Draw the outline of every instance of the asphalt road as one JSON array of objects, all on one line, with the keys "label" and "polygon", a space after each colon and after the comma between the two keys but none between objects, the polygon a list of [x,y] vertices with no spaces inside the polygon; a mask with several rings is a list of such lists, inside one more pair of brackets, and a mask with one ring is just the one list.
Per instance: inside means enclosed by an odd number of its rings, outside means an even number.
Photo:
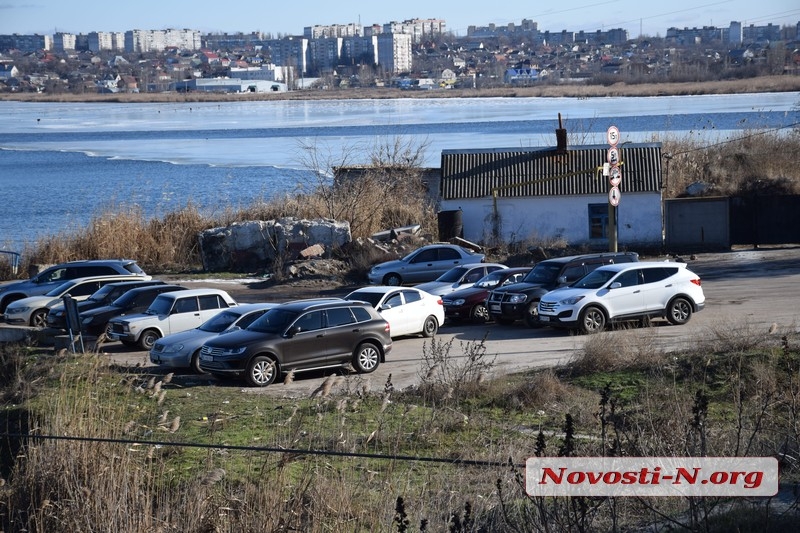
[{"label": "asphalt road", "polygon": [[[717,254],[704,254],[685,258],[689,268],[701,276],[707,306],[683,326],[671,326],[665,321],[654,322],[653,327],[616,330],[609,334],[610,341],[624,343],[629,335],[646,336],[651,346],[668,350],[689,348],[718,334],[728,335],[733,331],[769,335],[770,329],[777,329],[777,334],[800,335],[800,247],[774,249],[750,249]],[[519,324],[511,326],[447,324],[440,329],[437,339],[446,342],[453,339],[450,354],[463,358],[463,343],[485,341],[486,357],[495,359],[494,374],[500,375],[525,369],[567,363],[580,351],[587,337],[549,328],[531,329]],[[396,390],[419,383],[423,350],[427,339],[413,337],[396,339],[386,362],[368,377],[370,390],[382,391],[389,375]],[[235,380],[216,381],[212,378],[178,372],[176,378],[192,381],[205,380],[221,386],[240,388],[244,391],[282,396],[301,396],[310,394],[328,374],[318,373],[298,374],[292,384],[276,383],[263,389],[252,389]],[[114,363],[135,368],[140,371],[162,374],[169,370],[150,366],[146,352],[132,351],[115,342],[103,345],[103,350]],[[263,292],[237,287],[229,282],[217,286],[207,281],[183,283],[207,286],[212,285],[226,288],[242,302],[264,300]]]}]

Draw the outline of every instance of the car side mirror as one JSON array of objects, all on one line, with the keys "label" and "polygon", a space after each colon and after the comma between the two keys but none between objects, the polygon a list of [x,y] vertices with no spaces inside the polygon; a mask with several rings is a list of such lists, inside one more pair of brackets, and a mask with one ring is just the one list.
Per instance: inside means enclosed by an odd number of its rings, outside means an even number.
[{"label": "car side mirror", "polygon": [[377,310],[379,311],[388,310],[392,309],[393,306],[392,305],[387,303],[380,306]]},{"label": "car side mirror", "polygon": [[565,276],[561,276],[557,278],[557,282],[559,285],[563,285],[567,283],[567,277]]},{"label": "car side mirror", "polygon": [[225,334],[230,333],[236,331],[238,331],[242,329],[240,326],[232,326],[230,329],[222,333]]},{"label": "car side mirror", "polygon": [[294,326],[290,328],[289,328],[286,333],[285,335],[288,339],[293,337],[302,331],[302,330],[301,326]]},{"label": "car side mirror", "polygon": [[609,289],[616,289],[621,287],[622,286],[620,282],[613,282],[609,287]]}]

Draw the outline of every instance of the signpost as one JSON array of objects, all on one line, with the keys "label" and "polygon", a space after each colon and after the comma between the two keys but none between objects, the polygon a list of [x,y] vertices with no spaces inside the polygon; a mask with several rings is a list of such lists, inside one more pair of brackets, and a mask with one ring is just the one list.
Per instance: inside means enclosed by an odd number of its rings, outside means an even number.
[{"label": "signpost", "polygon": [[608,233],[609,241],[609,251],[614,252],[618,252],[617,217],[617,210],[621,197],[620,187],[622,175],[619,166],[621,162],[621,155],[620,150],[617,146],[620,139],[620,133],[618,127],[611,125],[607,131],[607,141],[610,146],[607,155],[608,173],[610,188],[608,196],[609,202],[609,229]]}]

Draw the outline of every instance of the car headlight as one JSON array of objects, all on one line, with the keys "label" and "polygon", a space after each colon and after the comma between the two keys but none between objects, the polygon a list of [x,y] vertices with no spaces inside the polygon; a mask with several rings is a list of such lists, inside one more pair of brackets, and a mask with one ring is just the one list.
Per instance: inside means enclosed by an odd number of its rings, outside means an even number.
[{"label": "car headlight", "polygon": [[84,325],[88,325],[92,323],[93,321],[93,317],[84,317],[81,321],[82,324]]},{"label": "car headlight", "polygon": [[237,346],[239,347],[226,348],[222,349],[215,355],[226,356],[233,356],[240,355],[245,352],[246,348],[245,346]]},{"label": "car headlight", "polygon": [[562,305],[574,305],[586,297],[582,295],[580,296],[574,296],[560,301],[559,304]]},{"label": "car headlight", "polygon": [[463,298],[457,298],[459,299],[452,300],[450,303],[450,305],[457,306],[461,306],[465,304],[465,299]]},{"label": "car headlight", "polygon": [[10,315],[24,313],[29,311],[31,307],[10,307],[10,306],[6,308],[6,314]]},{"label": "car headlight", "polygon": [[179,352],[183,350],[184,346],[183,344],[178,343],[176,344],[172,344],[165,346],[164,347],[161,351],[161,353],[175,353]]},{"label": "car headlight", "polygon": [[527,300],[527,296],[524,294],[514,294],[509,297],[509,303],[516,304],[523,303]]}]

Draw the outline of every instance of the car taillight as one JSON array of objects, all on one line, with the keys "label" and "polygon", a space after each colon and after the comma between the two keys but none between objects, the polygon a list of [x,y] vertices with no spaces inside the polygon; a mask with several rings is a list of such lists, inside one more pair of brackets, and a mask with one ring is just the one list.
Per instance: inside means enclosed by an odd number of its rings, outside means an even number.
[{"label": "car taillight", "polygon": [[695,278],[697,279],[692,279],[691,282],[692,283],[698,286],[701,286],[701,279],[699,278]]},{"label": "car taillight", "polygon": [[388,335],[390,332],[390,326],[388,322],[386,322],[385,325],[385,331]]},{"label": "car taillight", "polygon": [[443,305],[443,301],[440,297],[437,302],[439,305]]}]

